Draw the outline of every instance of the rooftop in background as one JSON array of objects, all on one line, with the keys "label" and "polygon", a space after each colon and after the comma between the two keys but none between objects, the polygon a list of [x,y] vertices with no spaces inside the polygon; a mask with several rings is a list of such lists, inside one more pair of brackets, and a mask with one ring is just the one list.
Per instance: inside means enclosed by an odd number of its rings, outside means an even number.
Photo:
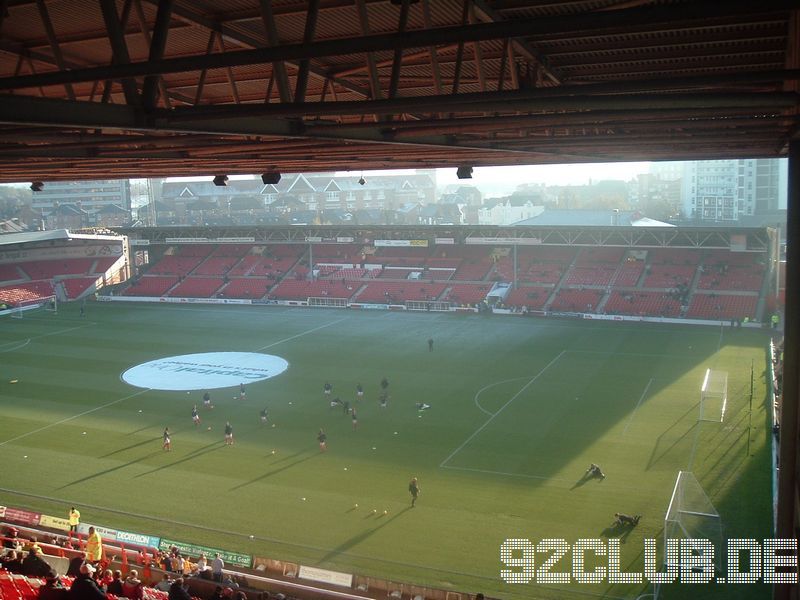
[{"label": "rooftop in background", "polygon": [[124,3],[83,0],[43,0],[7,2],[0,67],[0,182],[279,172],[350,171],[397,168],[540,164],[786,156],[789,140],[797,135],[800,28],[796,27],[796,0],[730,0],[722,6],[715,0],[655,0],[644,2],[585,0],[471,2],[467,20],[461,3],[450,1],[421,3],[329,1],[322,3],[265,3],[254,0],[205,4],[183,0],[165,4],[150,0],[118,12]]},{"label": "rooftop in background", "polygon": [[545,209],[542,213],[534,217],[512,224],[516,226],[575,226],[579,227],[594,226],[623,226],[646,227],[674,227],[674,225],[645,217],[639,211],[599,210],[559,209]]}]

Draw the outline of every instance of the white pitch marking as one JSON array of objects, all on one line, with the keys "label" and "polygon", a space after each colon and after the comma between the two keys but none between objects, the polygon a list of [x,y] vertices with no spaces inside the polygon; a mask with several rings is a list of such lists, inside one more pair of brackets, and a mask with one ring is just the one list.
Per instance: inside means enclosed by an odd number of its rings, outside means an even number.
[{"label": "white pitch marking", "polygon": [[347,316],[342,318],[334,321],[311,329],[278,341],[272,343],[257,349],[257,351],[261,351],[291,340],[301,337],[322,329],[339,323],[347,319]]},{"label": "white pitch marking", "polygon": [[643,400],[646,396],[648,391],[654,380],[655,379],[651,378],[648,383],[641,395],[623,431],[623,436],[625,435],[632,422],[637,411]]},{"label": "white pitch marking", "polygon": [[547,370],[561,358],[567,351],[562,351],[553,359],[532,378],[515,394],[502,406],[493,414],[474,432],[458,447],[445,459],[438,466],[443,467],[448,462],[485,428],[497,416],[533,383]]},{"label": "white pitch marking", "polygon": [[481,393],[490,388],[497,385],[501,385],[501,384],[528,378],[527,376],[523,376],[525,377],[520,377],[508,379],[492,383],[487,385],[482,388],[476,393],[474,398],[474,402],[479,409],[486,414],[491,416],[493,413],[483,408],[480,404],[478,400]]},{"label": "white pitch marking", "polygon": [[0,447],[10,443],[27,437],[34,434],[73,420],[85,415],[95,412],[142,394],[151,390],[147,389],[144,389],[124,397],[96,407],[58,421],[4,441],[0,443]]},{"label": "white pitch marking", "polygon": [[[28,339],[22,342],[17,342],[17,345],[8,349],[0,350],[0,353],[5,353],[12,352],[19,349],[23,348],[31,342],[31,340],[29,337]],[[0,345],[0,347],[6,346],[15,342],[8,342],[8,343]]]},{"label": "white pitch marking", "polygon": [[[23,342],[18,342],[22,345],[6,350],[0,350],[1,353],[10,352],[25,347],[32,341],[43,338],[70,332],[79,329],[89,326],[93,324],[88,324],[42,334],[28,338]],[[4,344],[0,344],[0,347],[11,344],[16,342],[8,342]]]}]

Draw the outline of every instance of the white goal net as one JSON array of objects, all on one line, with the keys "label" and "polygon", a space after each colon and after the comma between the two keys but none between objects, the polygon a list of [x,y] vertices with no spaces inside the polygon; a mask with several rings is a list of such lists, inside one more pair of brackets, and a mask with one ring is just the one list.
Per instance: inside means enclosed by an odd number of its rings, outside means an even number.
[{"label": "white goal net", "polygon": [[723,422],[727,403],[728,377],[728,372],[708,369],[701,387],[700,408],[699,421],[706,421]]},{"label": "white goal net", "polygon": [[346,308],[348,305],[348,298],[316,297],[308,297],[308,307],[331,307]]},{"label": "white goal net", "polygon": [[58,302],[56,296],[43,297],[16,302],[14,306],[10,310],[10,317],[14,319],[23,319],[26,313],[36,310],[42,310],[48,312],[57,313],[58,307]]},{"label": "white goal net", "polygon": [[450,310],[450,302],[430,301],[406,301],[406,310],[425,311],[432,311],[445,312]]},{"label": "white goal net", "polygon": [[708,540],[715,551],[714,562],[717,572],[721,570],[724,559],[723,552],[725,547],[724,543],[721,518],[718,512],[693,474],[686,471],[679,471],[666,514],[664,524],[664,556],[667,557],[667,544],[668,540],[685,539]]}]

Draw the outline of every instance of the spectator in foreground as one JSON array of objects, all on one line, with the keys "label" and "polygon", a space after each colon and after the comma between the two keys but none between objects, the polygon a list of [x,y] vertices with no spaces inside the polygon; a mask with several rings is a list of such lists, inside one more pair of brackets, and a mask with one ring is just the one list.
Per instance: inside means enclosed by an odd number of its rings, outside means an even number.
[{"label": "spectator in foreground", "polygon": [[224,600],[223,588],[219,585],[215,588],[214,592],[211,597],[210,600]]},{"label": "spectator in foreground", "polygon": [[0,562],[0,566],[7,571],[11,573],[22,573],[22,559],[16,550],[9,550]]},{"label": "spectator in foreground", "polygon": [[44,582],[39,588],[38,600],[65,600],[69,595],[67,590],[61,581],[56,572],[51,570],[46,576]]},{"label": "spectator in foreground", "polygon": [[143,597],[143,584],[138,578],[138,571],[135,570],[131,570],[128,576],[122,584],[123,596],[131,600],[141,600]]},{"label": "spectator in foreground", "polygon": [[29,551],[22,563],[22,573],[27,576],[40,577],[45,577],[51,570],[51,566],[41,557],[41,549]]},{"label": "spectator in foreground", "polygon": [[18,537],[18,530],[14,527],[10,527],[6,530],[5,537],[6,538],[3,542],[3,547],[19,551],[22,549],[22,545],[21,541]]},{"label": "spectator in foreground", "polygon": [[95,571],[94,567],[89,563],[84,563],[80,568],[80,572],[74,581],[69,591],[70,600],[106,600],[106,594],[102,591],[93,578]]},{"label": "spectator in foreground", "polygon": [[169,588],[168,596],[169,600],[192,600],[190,595],[184,586],[184,579],[181,577],[177,577]]},{"label": "spectator in foreground", "polygon": [[162,580],[155,585],[155,589],[162,591],[168,592],[172,584],[171,576],[167,573],[165,573]]},{"label": "spectator in foreground", "polygon": [[122,570],[115,570],[113,573],[112,580],[108,584],[106,589],[107,593],[112,594],[118,596],[123,596]]},{"label": "spectator in foreground", "polygon": [[69,577],[78,577],[80,574],[80,569],[84,562],[83,557],[81,556],[76,556],[71,559],[68,566],[66,574]]}]

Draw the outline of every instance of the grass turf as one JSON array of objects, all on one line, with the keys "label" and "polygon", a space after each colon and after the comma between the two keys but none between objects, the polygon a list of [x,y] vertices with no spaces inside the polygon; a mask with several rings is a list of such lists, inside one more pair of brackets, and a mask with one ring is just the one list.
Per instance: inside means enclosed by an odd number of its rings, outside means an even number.
[{"label": "grass turf", "polygon": [[[668,325],[547,320],[424,313],[365,312],[226,306],[131,305],[93,304],[82,319],[75,305],[62,305],[57,315],[39,312],[0,321],[0,503],[65,516],[70,505],[79,506],[87,522],[360,574],[509,598],[591,597],[634,598],[648,590],[647,585],[509,585],[500,580],[499,546],[507,539],[623,537],[622,569],[641,572],[643,539],[659,537],[677,470],[692,470],[721,514],[726,537],[766,538],[771,535],[769,437],[764,380],[766,335],[756,331]],[[203,410],[200,391],[178,392],[134,389],[119,378],[127,368],[162,356],[219,351],[258,351],[283,356],[291,366],[280,376],[250,385],[246,401],[240,401],[234,388],[212,391],[216,408]],[[728,407],[724,423],[697,422],[700,382],[708,366],[730,373]],[[665,597],[767,597],[768,585],[672,585]],[[357,432],[341,409],[331,409],[321,391],[325,380],[332,382],[335,396],[354,402],[356,382],[364,384]],[[637,529],[621,532],[610,527],[614,511],[644,515]],[[604,481],[581,478],[590,461],[600,464],[607,475]],[[407,484],[416,475],[422,490],[416,508],[411,510]],[[389,378],[391,399],[384,409],[377,402],[381,377]],[[223,446],[222,431],[226,419],[235,426],[236,446]],[[320,453],[315,436],[321,426],[329,433],[329,452]],[[756,374],[752,421],[748,412],[751,363]],[[160,449],[164,426],[172,431],[173,452]],[[193,403],[201,407],[202,427],[194,428],[190,417]],[[267,405],[274,428],[260,424],[259,411]],[[569,571],[569,554],[553,571]],[[414,405],[422,400],[432,407],[419,414]],[[435,339],[434,352],[428,352],[427,338]]]}]

